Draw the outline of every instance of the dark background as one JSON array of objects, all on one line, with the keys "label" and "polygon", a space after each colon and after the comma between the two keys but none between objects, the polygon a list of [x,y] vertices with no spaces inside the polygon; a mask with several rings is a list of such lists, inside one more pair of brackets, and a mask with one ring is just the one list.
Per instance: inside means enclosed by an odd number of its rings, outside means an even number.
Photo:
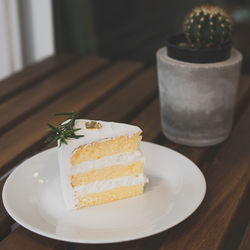
[{"label": "dark background", "polygon": [[238,48],[244,55],[243,68],[243,73],[250,73],[250,0],[228,0],[212,1],[190,0],[70,0],[53,0],[54,24],[56,53],[62,53],[67,52],[82,55],[86,55],[93,54],[108,57],[114,60],[123,58],[124,59],[144,61],[147,65],[155,63],[155,53],[158,48],[164,45],[166,36],[181,32],[182,28],[182,24],[185,16],[190,10],[194,6],[206,3],[209,4],[216,4],[226,8],[233,17],[235,21],[233,40],[234,47]]}]

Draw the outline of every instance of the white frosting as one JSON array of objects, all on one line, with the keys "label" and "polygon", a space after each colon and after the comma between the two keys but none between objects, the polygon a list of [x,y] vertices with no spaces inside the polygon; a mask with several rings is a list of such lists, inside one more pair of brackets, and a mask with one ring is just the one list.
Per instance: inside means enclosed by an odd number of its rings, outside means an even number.
[{"label": "white frosting", "polygon": [[147,182],[148,182],[148,178],[143,175],[144,174],[139,174],[138,176],[134,175],[132,176],[128,176],[120,178],[111,179],[106,181],[106,180],[101,181],[97,181],[93,183],[89,184],[87,184],[75,187],[74,190],[75,192],[76,190],[76,196],[79,195],[81,195],[85,193],[95,193],[109,190],[123,186],[129,186],[133,185],[144,184]]},{"label": "white frosting", "polygon": [[[86,129],[85,122],[92,121],[90,120],[77,119],[74,128],[80,128],[80,130],[75,132],[76,134],[85,136],[78,139],[71,139],[67,140],[67,144],[62,144],[60,148],[58,145],[58,153],[59,163],[61,182],[62,191],[65,202],[68,209],[74,209],[76,202],[74,198],[74,190],[71,185],[71,179],[72,171],[80,171],[85,168],[100,168],[105,165],[107,166],[108,162],[115,163],[115,159],[121,162],[121,158],[126,158],[126,155],[120,156],[114,156],[105,160],[101,159],[99,163],[94,163],[94,161],[90,162],[86,162],[77,166],[72,167],[71,164],[70,159],[73,151],[80,146],[88,144],[99,141],[115,138],[122,136],[130,136],[134,134],[142,131],[139,127],[131,125],[120,123],[97,121],[103,125],[100,129]],[[131,163],[133,157],[136,158],[135,155],[127,156],[127,160],[131,160]]]},{"label": "white frosting", "polygon": [[109,139],[116,138],[122,136],[130,136],[134,134],[140,132],[141,134],[142,130],[139,127],[127,124],[111,122],[97,121],[95,122],[101,123],[102,127],[99,129],[87,129],[85,126],[85,122],[89,122],[92,120],[90,120],[79,119],[75,121],[75,124],[74,128],[80,128],[80,130],[76,131],[77,136],[78,135],[84,135],[84,136],[78,139],[68,139],[67,142],[69,144],[62,144],[62,147],[67,148],[67,150],[72,150],[72,151],[82,145],[85,145],[90,144],[97,141],[101,141]]},{"label": "white frosting", "polygon": [[132,162],[140,161],[144,162],[145,160],[141,152],[142,151],[135,151],[133,152],[126,152],[109,156],[96,160],[87,161],[76,165],[71,168],[71,175],[75,175],[79,173],[85,173],[94,170],[114,165],[128,165],[134,163]]}]

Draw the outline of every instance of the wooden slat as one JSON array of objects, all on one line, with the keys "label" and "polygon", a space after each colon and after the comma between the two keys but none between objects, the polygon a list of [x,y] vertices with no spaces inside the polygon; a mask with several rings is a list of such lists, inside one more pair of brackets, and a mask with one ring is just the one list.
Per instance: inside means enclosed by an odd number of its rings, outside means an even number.
[{"label": "wooden slat", "polygon": [[[74,250],[105,250],[110,249],[107,247],[110,247],[110,244],[97,244],[99,245],[95,244],[75,244]],[[120,250],[118,247],[117,250]]]},{"label": "wooden slat", "polygon": [[[170,230],[166,235],[166,239],[162,245],[161,249],[183,249],[184,247],[187,249],[218,249],[220,248],[232,219],[238,212],[239,216],[241,211],[237,210],[239,204],[241,203],[246,191],[250,176],[249,170],[250,164],[250,156],[249,152],[250,144],[250,129],[250,105],[231,134],[232,135],[217,154],[212,164],[206,172],[205,176],[207,184],[207,194],[201,206],[195,214],[180,225]],[[242,216],[246,216],[246,214],[242,214]]]},{"label": "wooden slat", "polygon": [[[86,244],[77,244],[74,250],[136,250],[139,246],[140,248],[142,241],[140,240],[136,240],[138,241],[133,241],[118,243],[103,244],[97,245],[96,244],[91,246],[92,245]],[[157,249],[155,248],[142,248],[145,249]]]},{"label": "wooden slat", "polygon": [[[118,243],[102,244],[99,245],[95,244],[91,246],[92,245],[86,244],[77,244],[74,250],[146,250],[155,250],[159,249],[158,242],[159,244],[159,240],[154,236],[153,236],[142,239],[125,242]],[[159,235],[160,234],[156,235],[159,236]]]},{"label": "wooden slat", "polygon": [[249,221],[246,229],[242,240],[238,249],[239,250],[245,250],[250,249],[250,223]]},{"label": "wooden slat", "polygon": [[122,88],[111,96],[108,97],[102,104],[98,105],[95,109],[90,111],[86,115],[88,119],[114,121],[124,122],[128,122],[135,114],[145,107],[152,98],[156,97],[157,93],[157,89],[156,72],[154,68],[149,69],[144,71],[139,74],[130,81]]},{"label": "wooden slat", "polygon": [[18,227],[15,231],[8,235],[4,240],[0,242],[0,249],[3,250],[12,250],[16,249],[29,250],[53,250],[66,249],[65,245],[68,243],[61,242],[47,238],[31,232],[27,230],[22,227]]},{"label": "wooden slat", "polygon": [[161,132],[160,114],[159,109],[159,103],[158,98],[151,103],[129,123],[139,126],[143,131],[143,140],[148,141],[154,142],[159,136]]},{"label": "wooden slat", "polygon": [[[14,222],[14,221],[7,213],[5,209],[2,200],[2,196],[0,199],[0,240],[6,235],[10,232],[11,228],[11,226]],[[2,194],[3,186],[5,182],[6,178],[5,178],[0,181],[0,194]]]},{"label": "wooden slat", "polygon": [[5,133],[0,139],[0,149],[1,153],[0,164],[0,175],[7,171],[19,160],[28,155],[32,152],[31,149],[34,149],[43,144],[44,137],[48,136],[48,132],[46,123],[49,122],[53,124],[63,121],[61,117],[54,117],[52,114],[63,111],[73,111],[79,112],[97,103],[98,99],[105,98],[108,93],[116,88],[143,67],[143,65],[138,63],[132,63],[123,61],[125,62],[119,62],[100,73],[95,77],[79,85],[60,98],[56,100],[36,113],[34,115],[20,123],[11,130]]},{"label": "wooden slat", "polygon": [[[5,102],[0,105],[0,113],[2,117],[0,127],[0,134],[7,130],[11,129],[15,124],[26,118],[39,108],[47,104],[61,94],[73,87],[81,80],[95,72],[102,67],[108,63],[108,59],[93,57],[88,57],[80,60],[64,69],[58,71],[51,76],[31,86],[25,91],[19,94]],[[10,111],[12,112],[6,112],[6,110]]]},{"label": "wooden slat", "polygon": [[56,70],[66,65],[72,61],[74,57],[70,55],[56,55],[58,56],[53,56],[45,59],[39,62],[25,68],[21,71],[0,82],[1,91],[0,94],[0,102],[1,102],[14,95],[14,94],[18,93],[34,83],[41,80],[45,77],[52,73]]},{"label": "wooden slat", "polygon": [[250,202],[249,204],[250,196],[250,184],[249,182],[247,188],[245,192],[245,196],[243,196],[241,200],[237,205],[237,213],[235,213],[227,229],[227,233],[225,235],[222,243],[220,249],[234,250],[238,248],[242,239],[243,239],[245,230],[249,221],[250,221],[250,212],[249,214],[250,208]]},{"label": "wooden slat", "polygon": [[234,124],[238,121],[242,113],[243,113],[247,106],[250,99],[250,76],[242,75],[241,78],[239,85],[239,89],[237,101],[236,105],[235,120]]}]

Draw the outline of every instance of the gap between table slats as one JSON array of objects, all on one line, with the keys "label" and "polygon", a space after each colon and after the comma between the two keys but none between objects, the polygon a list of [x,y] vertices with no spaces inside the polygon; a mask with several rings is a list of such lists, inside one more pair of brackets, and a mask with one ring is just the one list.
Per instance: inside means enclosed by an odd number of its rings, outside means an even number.
[{"label": "gap between table slats", "polygon": [[245,250],[250,249],[250,222],[248,222],[247,226],[244,233],[242,240],[238,249],[239,250]]}]

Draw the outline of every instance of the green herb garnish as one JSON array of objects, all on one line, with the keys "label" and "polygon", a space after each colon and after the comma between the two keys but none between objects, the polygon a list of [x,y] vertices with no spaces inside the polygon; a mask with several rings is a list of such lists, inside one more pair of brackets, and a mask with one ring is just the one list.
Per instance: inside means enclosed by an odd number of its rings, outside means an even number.
[{"label": "green herb garnish", "polygon": [[75,132],[81,129],[79,128],[74,129],[75,119],[77,118],[77,114],[74,112],[63,112],[61,113],[56,113],[55,116],[67,116],[67,117],[62,124],[55,126],[52,125],[48,123],[47,125],[48,125],[50,129],[53,133],[53,135],[49,136],[45,141],[45,143],[53,144],[59,140],[59,145],[60,147],[62,143],[68,144],[67,143],[66,139],[72,138],[77,139],[84,136],[85,135],[76,135]]}]

